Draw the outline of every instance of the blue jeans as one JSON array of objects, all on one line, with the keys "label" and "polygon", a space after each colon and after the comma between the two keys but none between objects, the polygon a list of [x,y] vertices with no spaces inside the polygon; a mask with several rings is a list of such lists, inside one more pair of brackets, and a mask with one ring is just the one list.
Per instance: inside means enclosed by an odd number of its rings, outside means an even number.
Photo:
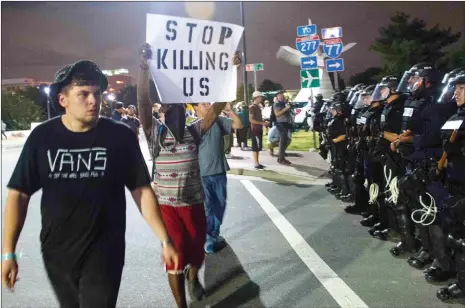
[{"label": "blue jeans", "polygon": [[227,191],[227,178],[226,174],[219,174],[215,175],[202,177],[202,182],[205,196],[204,207],[205,205],[206,227],[206,243],[205,245],[206,249],[211,249],[218,241],[220,231],[220,227],[222,223],[226,207]]}]

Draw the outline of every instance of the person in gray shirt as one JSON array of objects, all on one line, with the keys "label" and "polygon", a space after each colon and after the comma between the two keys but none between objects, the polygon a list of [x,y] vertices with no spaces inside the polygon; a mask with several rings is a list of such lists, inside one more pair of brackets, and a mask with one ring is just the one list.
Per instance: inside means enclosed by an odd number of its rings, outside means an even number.
[{"label": "person in gray shirt", "polygon": [[[215,123],[205,134],[201,136],[201,141],[199,149],[199,158],[200,172],[204,191],[205,199],[204,203],[207,226],[206,242],[204,248],[207,254],[213,253],[224,247],[224,242],[220,240],[219,234],[226,207],[227,191],[227,179],[226,172],[230,170],[224,152],[224,136],[230,135],[234,129],[241,129],[243,125],[239,117],[232,109],[230,103],[227,103],[224,112],[228,117],[219,116]],[[198,116],[198,121],[202,121],[202,119],[212,105],[209,103],[192,104]]]},{"label": "person in gray shirt", "polygon": [[292,128],[292,116],[291,112],[292,107],[289,103],[285,101],[284,95],[284,90],[280,90],[277,95],[277,102],[275,102],[273,110],[275,114],[276,118],[276,126],[280,134],[280,139],[278,159],[278,163],[286,165],[292,164],[285,158],[285,151],[289,143],[288,133]]}]

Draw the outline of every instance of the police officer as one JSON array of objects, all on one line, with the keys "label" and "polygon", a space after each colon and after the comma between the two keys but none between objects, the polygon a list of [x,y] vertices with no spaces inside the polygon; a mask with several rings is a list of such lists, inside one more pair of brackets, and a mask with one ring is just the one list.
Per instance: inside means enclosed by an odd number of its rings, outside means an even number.
[{"label": "police officer", "polygon": [[384,107],[381,113],[379,121],[380,124],[377,137],[372,156],[375,157],[380,157],[379,160],[383,166],[381,172],[383,179],[383,186],[378,188],[380,192],[386,192],[377,197],[383,199],[378,204],[380,207],[380,216],[382,220],[376,224],[369,232],[375,237],[386,240],[389,232],[387,225],[389,221],[388,217],[393,215],[391,212],[391,202],[395,197],[391,196],[387,191],[390,186],[398,168],[396,168],[398,164],[388,152],[390,143],[396,139],[400,133],[403,108],[405,97],[396,92],[398,84],[398,78],[394,76],[385,76],[376,87],[372,97],[374,102],[382,102]]},{"label": "police officer", "polygon": [[[436,93],[439,74],[437,70],[429,63],[421,63],[414,66],[408,71],[405,72],[397,90],[398,92],[410,94],[405,103],[402,121],[402,133],[397,140],[391,144],[392,150],[397,151],[401,154],[405,163],[406,174],[399,182],[400,196],[404,199],[397,201],[404,204],[402,207],[404,217],[410,217],[412,211],[421,207],[419,196],[425,195],[426,191],[424,180],[424,173],[426,154],[428,147],[437,148],[437,122],[432,107],[434,97]],[[418,254],[408,259],[408,263],[414,267],[420,269],[433,261],[432,253],[433,247],[429,233],[428,228],[422,225],[418,225],[423,247]],[[409,241],[411,244],[414,234],[410,228],[410,232],[401,234],[403,238],[410,237]]]},{"label": "police officer", "polygon": [[372,215],[362,221],[366,224],[375,225],[368,231],[372,235],[377,230],[382,230],[388,228],[387,214],[384,202],[384,197],[378,192],[383,191],[383,168],[381,162],[381,156],[376,150],[376,143],[380,130],[380,121],[383,105],[381,100],[373,101],[373,96],[374,90],[371,90],[368,96],[364,98],[364,104],[370,107],[361,115],[359,123],[362,147],[365,171],[368,180],[369,194],[370,198],[369,202]]},{"label": "police officer", "polygon": [[339,195],[347,195],[348,193],[347,174],[345,174],[346,155],[347,150],[346,146],[344,120],[342,102],[335,100],[329,109],[332,117],[328,124],[327,135],[332,144],[333,170],[333,180],[340,193]]},{"label": "police officer", "polygon": [[[350,104],[353,105],[350,118],[350,124],[354,126],[352,132],[354,135],[354,146],[356,153],[355,165],[354,172],[352,176],[353,190],[354,192],[355,204],[347,206],[345,210],[347,213],[364,215],[364,219],[367,219],[371,212],[368,207],[368,199],[369,201],[368,193],[365,188],[364,183],[366,179],[364,164],[365,164],[364,157],[364,147],[365,139],[364,139],[361,121],[362,116],[369,107],[369,102],[375,86],[372,85],[365,88],[358,93],[355,94]],[[354,103],[354,99],[357,101]]]},{"label": "police officer", "polygon": [[351,115],[355,101],[353,104],[352,101],[354,96],[359,94],[359,91],[365,86],[362,84],[358,84],[350,89],[348,92],[347,97],[343,105],[343,112],[345,119],[344,123],[346,132],[347,153],[347,157],[345,167],[345,174],[347,174],[347,180],[349,192],[347,195],[339,197],[341,201],[348,202],[352,202],[355,200],[354,195],[354,185],[352,176],[355,170],[356,156],[354,137],[355,137],[352,130],[355,124],[355,121],[352,126]]},{"label": "police officer", "polygon": [[[447,225],[445,229],[448,229],[449,233],[447,241],[449,247],[455,252],[455,256],[457,273],[457,282],[451,284],[447,287],[441,288],[437,293],[437,297],[442,300],[455,299],[465,297],[465,172],[464,174],[465,166],[465,74],[462,73],[451,80],[450,85],[455,87],[454,96],[458,109],[456,113],[448,119],[442,130],[443,134],[444,150],[447,156],[447,168],[444,169],[439,166],[434,170],[438,177],[443,177],[449,192],[451,196],[448,200],[446,206],[449,206]],[[452,133],[456,135],[454,140],[451,137]]]}]

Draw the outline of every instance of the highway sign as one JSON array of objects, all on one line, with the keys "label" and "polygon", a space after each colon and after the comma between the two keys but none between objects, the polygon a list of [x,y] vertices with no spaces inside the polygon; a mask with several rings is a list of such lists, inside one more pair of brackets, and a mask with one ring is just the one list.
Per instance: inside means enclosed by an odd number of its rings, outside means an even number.
[{"label": "highway sign", "polygon": [[333,42],[327,43],[330,41],[325,41],[325,43],[323,47],[324,52],[328,57],[333,58],[337,58],[342,53],[343,47],[343,43],[341,42]]},{"label": "highway sign", "polygon": [[313,35],[317,34],[317,29],[316,25],[312,24],[313,25],[308,25],[298,26],[297,29],[297,36],[300,37]]},{"label": "highway sign", "polygon": [[315,34],[315,36],[296,38],[296,46],[299,51],[305,55],[309,56],[316,52],[320,44],[319,36]]},{"label": "highway sign", "polygon": [[331,72],[337,72],[344,71],[344,62],[342,58],[337,58],[339,59],[327,59],[325,62],[326,70],[328,73]]},{"label": "highway sign", "polygon": [[258,63],[256,64],[246,64],[246,71],[262,71],[264,70],[264,66],[263,63]]},{"label": "highway sign", "polygon": [[317,57],[315,56],[309,56],[307,57],[302,57],[301,60],[301,69],[304,70],[312,69],[317,68]]},{"label": "highway sign", "polygon": [[323,41],[324,40],[334,38],[341,38],[342,36],[342,27],[334,27],[330,28],[325,28],[321,29],[321,33]]},{"label": "highway sign", "polygon": [[301,88],[315,88],[320,87],[320,83],[319,70],[317,69],[314,69],[310,70],[301,70]]}]

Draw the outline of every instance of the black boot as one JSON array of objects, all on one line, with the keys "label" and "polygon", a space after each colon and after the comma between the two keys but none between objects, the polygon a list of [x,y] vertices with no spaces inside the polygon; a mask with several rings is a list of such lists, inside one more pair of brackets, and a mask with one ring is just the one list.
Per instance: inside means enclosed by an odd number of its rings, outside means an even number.
[{"label": "black boot", "polygon": [[405,253],[413,253],[421,246],[421,242],[417,239],[415,239],[414,242],[415,243],[412,250],[409,249],[406,244],[402,241],[398,242],[398,244],[390,249],[390,253],[394,256],[399,256]]},{"label": "black boot", "polygon": [[429,252],[423,249],[416,255],[408,258],[408,264],[413,267],[417,269],[421,269],[425,267],[427,265],[433,262],[432,256],[431,256]]},{"label": "black boot", "polygon": [[451,270],[447,271],[448,270],[443,270],[441,267],[431,266],[424,272],[425,274],[425,279],[428,281],[439,282],[443,282],[455,277],[456,276],[456,272]]},{"label": "black boot", "polygon": [[353,194],[350,193],[346,195],[341,198],[341,201],[346,202],[354,202],[355,198],[354,198]]},{"label": "black boot", "polygon": [[361,213],[362,217],[364,218],[368,218],[371,214],[371,212],[367,211],[365,211]]},{"label": "black boot", "polygon": [[375,224],[374,223],[373,227],[371,227],[368,231],[368,232],[372,237],[373,235],[376,231],[380,231],[384,229],[384,226],[380,223],[382,222],[379,222]]},{"label": "black boot", "polygon": [[361,226],[370,227],[374,226],[374,224],[378,222],[376,217],[373,215],[371,215],[367,218],[365,218],[360,221]]},{"label": "black boot", "polygon": [[456,299],[465,298],[465,291],[457,284],[459,283],[454,283],[452,284],[451,284],[447,287],[441,288],[441,289],[437,291],[437,297],[442,301],[446,301],[450,299]]},{"label": "black boot", "polygon": [[345,207],[344,211],[349,214],[361,214],[361,209],[354,204],[355,205],[350,205]]}]

